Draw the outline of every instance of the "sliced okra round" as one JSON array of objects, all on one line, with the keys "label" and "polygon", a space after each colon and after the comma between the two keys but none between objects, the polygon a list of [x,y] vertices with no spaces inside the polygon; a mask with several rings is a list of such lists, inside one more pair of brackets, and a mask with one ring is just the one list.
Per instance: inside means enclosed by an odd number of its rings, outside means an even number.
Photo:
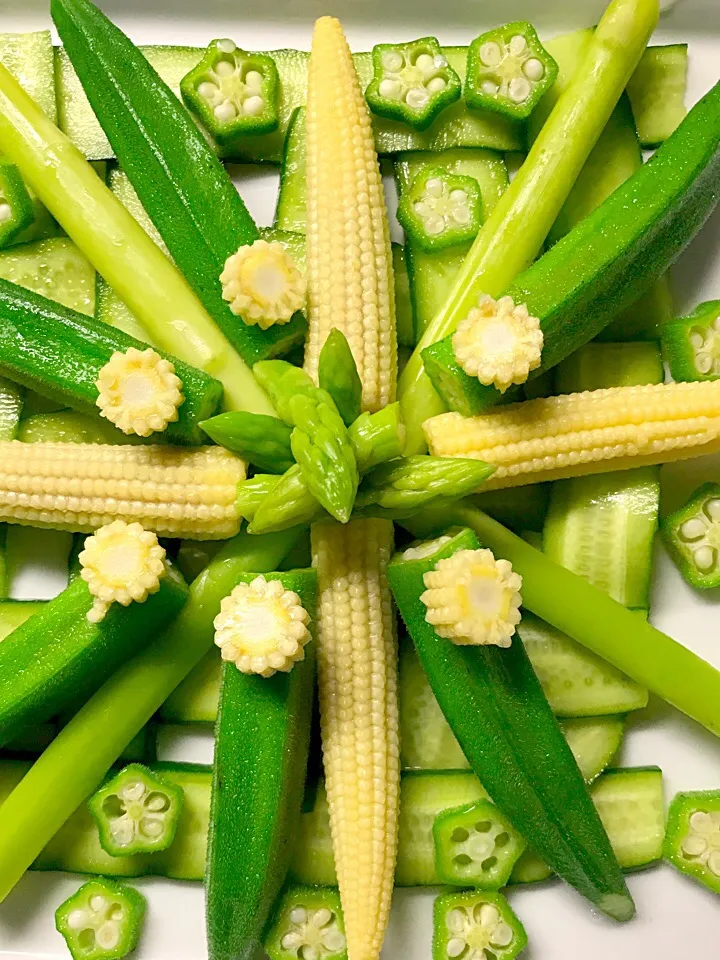
[{"label": "sliced okra round", "polygon": [[401,121],[418,130],[425,130],[444,108],[460,98],[462,85],[459,76],[450,66],[437,40],[430,36],[418,40],[397,44],[379,44],[372,49],[373,77],[366,91],[366,99],[372,111],[380,116]]},{"label": "sliced okra round", "polygon": [[143,896],[134,888],[104,879],[97,879],[85,884],[56,910],[55,917],[56,928],[63,937],[74,960],[120,960],[136,948],[140,936],[146,905]]},{"label": "sliced okra round", "polygon": [[473,804],[441,813],[435,820],[433,825],[436,865],[439,878],[444,882],[458,886],[471,886],[483,889],[498,890],[508,882],[514,865],[526,847],[526,843],[496,806],[488,800],[481,800]]},{"label": "sliced okra round", "polygon": [[467,67],[464,94],[466,102],[472,107],[492,110],[516,119],[526,119],[556,79],[558,72],[558,65],[541,43],[534,28],[526,21],[517,21],[481,35],[472,42],[468,50]]},{"label": "sliced okra round", "polygon": [[661,333],[663,359],[667,362],[672,379],[676,381],[689,382],[716,379],[720,377],[720,300],[701,302],[690,315],[683,317],[663,326]]},{"label": "sliced okra round", "polygon": [[685,505],[662,521],[661,528],[664,540],[684,579],[696,588],[707,589],[720,586],[720,484],[708,483],[696,490]]},{"label": "sliced okra round", "polygon": [[32,224],[34,219],[33,203],[17,167],[6,161],[0,161],[0,248],[9,244],[18,237],[20,233]]},{"label": "sliced okra round", "polygon": [[110,856],[125,856],[166,850],[174,840],[183,801],[182,789],[140,764],[130,764],[100,789],[89,801],[90,811],[98,827],[101,845]]},{"label": "sliced okra round", "polygon": [[670,803],[664,850],[665,857],[682,872],[702,883],[714,892],[720,893],[720,790],[678,793]]},{"label": "sliced okra round", "polygon": [[276,64],[270,56],[242,51],[231,39],[212,40],[201,62],[183,78],[180,85],[182,95],[189,109],[197,115],[216,142],[222,146],[231,146],[240,138],[255,134],[264,134],[277,129],[279,121],[277,106],[279,82]]},{"label": "sliced okra round", "polygon": [[713,378],[720,377],[720,313],[706,326],[693,326],[689,333],[689,342],[692,353],[692,360],[699,377],[706,378]]},{"label": "sliced okra round", "polygon": [[434,902],[434,917],[433,960],[513,960],[527,945],[527,936],[521,923],[501,894],[488,891],[442,894]]},{"label": "sliced okra round", "polygon": [[422,249],[430,252],[468,243],[474,239],[482,224],[482,199],[477,181],[471,177],[453,174],[440,168],[422,171],[400,198],[397,216],[409,239]]},{"label": "sliced okra round", "polygon": [[265,941],[265,949],[271,960],[347,960],[345,929],[339,894],[335,888],[307,887],[291,887],[281,899],[273,922]]}]

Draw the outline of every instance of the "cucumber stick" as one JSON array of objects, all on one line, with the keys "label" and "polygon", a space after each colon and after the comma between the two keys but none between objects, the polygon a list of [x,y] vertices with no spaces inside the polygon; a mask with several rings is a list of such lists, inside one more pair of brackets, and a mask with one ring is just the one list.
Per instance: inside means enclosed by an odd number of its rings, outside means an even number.
[{"label": "cucumber stick", "polygon": [[404,560],[399,553],[388,566],[388,578],[398,608],[416,647],[434,694],[474,771],[482,771],[483,782],[492,800],[558,874],[601,910],[620,922],[632,918],[635,909],[606,835],[592,805],[578,767],[545,698],[522,644],[515,640],[508,650],[493,646],[463,646],[441,640],[425,618],[426,611],[420,597],[425,588],[423,575],[434,568],[438,561],[464,549],[479,549],[478,540],[470,530],[463,530],[425,559]]},{"label": "cucumber stick", "polygon": [[116,289],[153,341],[180,358],[213,374],[224,384],[227,406],[271,415],[273,409],[248,368],[224,338],[180,274],[101,181],[93,169],[0,64],[0,149],[18,166],[26,180],[103,277]]},{"label": "cucumber stick", "polygon": [[92,693],[110,673],[131,657],[177,614],[187,599],[187,591],[181,578],[169,568],[157,591],[142,604],[132,603],[126,607],[114,603],[101,623],[90,623],[85,616],[94,602],[86,583],[78,578],[56,597],[4,639],[0,645],[0,744],[16,736],[25,725],[43,722]]},{"label": "cucumber stick", "polygon": [[[405,773],[401,782],[398,855],[395,881],[397,886],[436,886],[441,884],[436,872],[432,828],[435,818],[444,811],[473,803],[488,796],[473,773],[461,771]],[[623,869],[636,869],[661,859],[664,833],[664,808],[661,772],[656,768],[628,768],[604,773],[592,787],[591,794]],[[317,793],[314,808],[302,815],[298,843],[292,865],[292,873],[297,882],[332,886],[336,881],[325,789],[321,787]],[[529,849],[518,862],[510,882],[525,882],[546,879],[551,870]]]},{"label": "cucumber stick", "polygon": [[136,46],[88,0],[52,0],[51,11],[58,30],[94,110],[142,204],[163,239],[173,260],[221,331],[247,364],[280,355],[304,341],[307,323],[299,312],[287,324],[275,324],[266,330],[241,322],[224,299],[219,279],[227,259],[241,247],[259,239],[259,231],[225,170],[189,114]]},{"label": "cucumber stick", "polygon": [[[651,282],[661,276],[704,223],[719,198],[715,186],[720,168],[720,83],[697,104],[670,139],[656,153],[651,163],[643,164],[634,175],[504,291],[540,319],[544,334],[542,361],[537,373],[550,369],[600,332],[621,309],[635,302]],[[498,402],[502,396],[494,387],[486,387],[460,370],[453,355],[451,336],[423,352],[426,368],[451,405],[461,406],[464,413],[477,413]]]},{"label": "cucumber stick", "polygon": [[92,315],[95,308],[95,272],[91,264],[78,248],[68,238],[54,238],[20,245],[0,252],[0,278],[30,290],[80,313]]},{"label": "cucumber stick", "polygon": [[[657,529],[660,494],[659,467],[644,468],[559,481],[553,484],[543,535],[543,550],[552,559],[583,577],[628,608],[648,609],[654,537]],[[614,344],[587,344],[557,368],[556,387],[559,393],[664,382],[664,373],[659,347],[655,343]]]},{"label": "cucumber stick", "polygon": [[[100,419],[97,382],[100,372],[115,352],[123,353],[132,347],[141,350],[148,346],[90,317],[77,313],[14,284],[0,279],[0,373],[64,406],[69,406]],[[170,357],[182,385],[183,401],[178,409],[178,419],[168,424],[159,439],[182,444],[201,444],[207,441],[199,423],[216,412],[222,398],[222,384],[207,374]]]},{"label": "cucumber stick", "polygon": [[305,234],[307,221],[306,194],[306,150],[305,109],[300,107],[293,115],[289,125],[284,147],[280,177],[280,186],[275,216],[275,228]]},{"label": "cucumber stick", "polygon": [[[224,665],[221,697],[217,721],[207,879],[207,928],[210,960],[248,960],[255,955],[276,899],[285,880],[301,808],[309,745],[314,675],[314,657],[310,646],[303,661],[296,663],[289,673],[279,672],[269,678],[242,674],[232,662]],[[314,616],[317,583],[315,572],[309,569],[269,575],[300,596],[303,607]],[[251,582],[253,574],[240,577],[240,582]]]},{"label": "cucumber stick", "polygon": [[627,86],[638,134],[643,147],[656,147],[672,134],[686,114],[685,101],[688,70],[688,44],[650,47]]},{"label": "cucumber stick", "polygon": [[[184,789],[184,806],[173,845],[167,850],[150,856],[110,857],[100,846],[97,830],[86,804],[81,805],[37,857],[32,869],[129,878],[152,875],[202,882],[206,869],[206,850],[210,814],[212,770],[208,767],[166,762],[152,764],[150,768]],[[661,772],[654,768],[629,768],[605,772],[590,789],[623,869],[637,869],[651,864],[661,858],[664,833],[664,808]],[[434,864],[433,821],[439,813],[485,798],[486,793],[470,771],[410,772],[401,778],[400,826],[396,881],[397,886],[433,886],[439,883]],[[336,881],[325,786],[320,783],[311,808],[302,812],[291,872],[300,883],[333,886]],[[27,760],[0,759],[0,804],[10,794],[30,767]],[[511,882],[528,882],[545,879],[551,872],[530,850],[517,863]]]}]

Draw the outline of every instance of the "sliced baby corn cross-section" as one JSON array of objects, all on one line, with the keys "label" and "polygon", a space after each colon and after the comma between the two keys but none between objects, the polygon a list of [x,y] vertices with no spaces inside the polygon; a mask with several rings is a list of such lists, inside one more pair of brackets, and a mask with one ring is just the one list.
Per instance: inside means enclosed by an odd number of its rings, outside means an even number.
[{"label": "sliced baby corn cross-section", "polygon": [[482,490],[500,488],[626,469],[699,456],[720,450],[720,382],[700,382],[613,388],[534,400],[508,406],[487,414],[466,418],[456,413],[443,414],[425,421],[424,430],[431,453],[436,456],[476,458],[495,465],[497,469]]}]

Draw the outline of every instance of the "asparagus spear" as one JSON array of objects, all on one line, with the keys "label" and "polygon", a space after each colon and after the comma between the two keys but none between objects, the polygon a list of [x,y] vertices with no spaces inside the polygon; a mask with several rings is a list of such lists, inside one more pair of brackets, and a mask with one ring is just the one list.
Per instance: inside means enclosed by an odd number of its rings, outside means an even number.
[{"label": "asparagus spear", "polygon": [[235,452],[258,469],[275,474],[282,474],[291,467],[294,461],[290,441],[292,428],[276,418],[264,415],[241,412],[227,412],[203,421],[200,426],[215,442]]},{"label": "asparagus spear", "polygon": [[340,329],[333,328],[327,338],[320,353],[318,367],[318,385],[331,395],[345,424],[349,427],[361,413],[362,386],[355,361],[346,338]]}]

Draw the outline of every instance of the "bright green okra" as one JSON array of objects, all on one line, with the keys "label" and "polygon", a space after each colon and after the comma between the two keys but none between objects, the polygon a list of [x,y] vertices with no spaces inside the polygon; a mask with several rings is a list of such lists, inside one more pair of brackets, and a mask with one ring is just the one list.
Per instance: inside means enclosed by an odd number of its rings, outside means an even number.
[{"label": "bright green okra", "polygon": [[482,224],[483,214],[482,200],[478,183],[474,178],[448,172],[440,167],[422,170],[407,189],[401,193],[397,214],[398,220],[403,227],[409,241],[425,252],[434,252],[468,244],[475,238]]},{"label": "bright green okra", "polygon": [[327,338],[320,353],[318,367],[318,383],[332,398],[346,426],[349,427],[361,414],[362,386],[355,361],[345,335],[338,328],[333,328]]},{"label": "bright green okra", "polygon": [[684,505],[661,521],[661,531],[666,547],[685,580],[696,589],[708,589],[720,586],[720,483],[706,483],[696,490]]},{"label": "bright green okra", "polygon": [[674,321],[663,327],[661,335],[663,358],[667,363],[672,377],[675,381],[686,382],[718,379],[720,375],[720,299],[700,304],[689,316]]},{"label": "bright green okra", "polygon": [[85,884],[59,906],[55,913],[56,929],[64,938],[73,960],[121,960],[136,948],[141,934],[146,908],[145,898],[132,887],[102,878],[98,878]]},{"label": "bright green okra", "polygon": [[19,171],[16,166],[0,159],[0,248],[9,244],[24,230],[31,225],[34,219],[33,203]]},{"label": "bright green okra", "polygon": [[336,888],[325,887],[293,886],[286,891],[276,909],[274,920],[265,938],[265,951],[272,960],[295,960],[299,957],[318,956],[325,960],[347,960],[346,942],[343,913],[339,894]]},{"label": "bright green okra", "polygon": [[235,452],[259,470],[275,474],[282,474],[292,466],[294,461],[290,440],[293,428],[277,418],[256,414],[235,411],[221,414],[199,424],[207,435],[217,443]]},{"label": "bright green okra", "polygon": [[703,884],[714,893],[720,894],[720,790],[678,793],[672,800],[668,812],[668,820],[663,855],[681,872]]},{"label": "bright green okra", "polygon": [[446,893],[437,898],[434,905],[433,940],[433,960],[444,960],[465,955],[474,957],[492,955],[498,960],[512,960],[527,946],[527,936],[524,928],[507,901],[501,894],[488,891],[477,891],[461,893]]},{"label": "bright green okra", "polygon": [[[275,570],[301,533],[295,530],[259,538],[241,533],[226,543],[204,572],[191,584],[189,600],[172,625],[146,649],[118,669],[70,721],[5,800],[0,811],[0,902],[4,899],[45,846],[77,808],[99,785],[126,745],[149,720],[173,690],[213,646],[214,622],[222,600],[236,586],[239,573],[250,571],[259,573]],[[48,805],[46,797],[53,796],[53,805]]]}]

